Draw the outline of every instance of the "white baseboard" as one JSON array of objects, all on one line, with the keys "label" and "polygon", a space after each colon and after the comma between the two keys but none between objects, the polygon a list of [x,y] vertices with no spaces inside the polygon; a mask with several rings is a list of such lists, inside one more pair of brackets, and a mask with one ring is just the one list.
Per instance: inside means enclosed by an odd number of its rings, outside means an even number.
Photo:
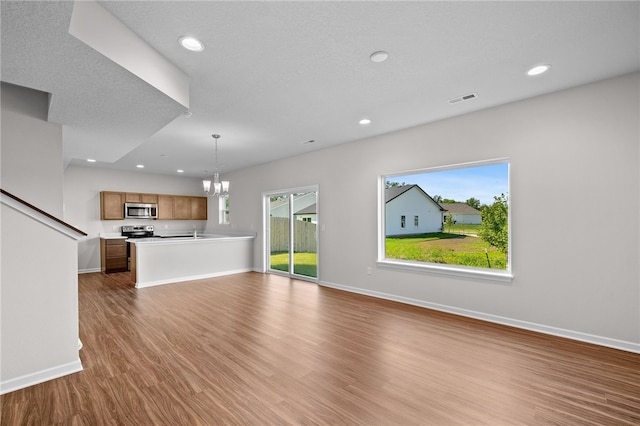
[{"label": "white baseboard", "polygon": [[88,269],[80,269],[78,270],[78,274],[83,274],[90,273],[101,272],[101,268],[92,268]]},{"label": "white baseboard", "polygon": [[519,320],[450,306],[427,302],[415,299],[374,291],[322,281],[317,283],[323,286],[345,291],[426,308],[472,318],[542,333],[594,344],[635,353],[640,353],[640,343],[629,342],[581,332],[554,327]]},{"label": "white baseboard", "polygon": [[170,279],[164,280],[150,281],[146,282],[136,283],[136,288],[143,288],[161,285],[177,283],[181,282],[190,281],[223,276],[235,274],[248,272],[252,272],[254,270],[251,268],[244,268],[242,269],[219,272],[209,274],[197,275],[190,276]]},{"label": "white baseboard", "polygon": [[66,364],[65,364],[39,371],[0,382],[0,395],[11,392],[34,385],[61,377],[67,375],[82,371],[83,369],[80,359]]}]

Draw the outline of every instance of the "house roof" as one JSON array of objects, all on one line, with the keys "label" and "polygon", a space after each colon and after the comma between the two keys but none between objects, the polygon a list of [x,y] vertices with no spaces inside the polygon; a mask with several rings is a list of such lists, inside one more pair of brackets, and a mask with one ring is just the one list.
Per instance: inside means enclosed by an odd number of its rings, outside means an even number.
[{"label": "house roof", "polygon": [[404,185],[402,186],[390,187],[385,189],[385,203],[387,203],[410,189],[415,186],[419,186],[417,185]]},{"label": "house roof", "polygon": [[316,214],[317,212],[317,203],[314,203],[310,205],[302,209],[301,209],[294,213],[294,215],[303,215]]},{"label": "house roof", "polygon": [[475,214],[480,215],[481,213],[480,211],[472,207],[465,203],[456,202],[454,203],[445,203],[439,204],[443,209],[452,214]]},{"label": "house roof", "polygon": [[[296,215],[303,214],[316,214],[316,208],[317,210],[316,203],[312,204],[302,208],[293,213]],[[280,207],[289,203],[289,198],[287,197],[270,202],[270,211]],[[294,208],[295,206],[295,201],[303,197],[308,194],[303,195],[294,197]]]},{"label": "house roof", "polygon": [[390,187],[385,189],[385,203],[387,203],[403,194],[411,189],[415,187],[422,193],[437,206],[440,207],[441,212],[442,211],[446,210],[439,204],[427,193],[417,184],[413,184],[411,185],[406,185],[395,187]]}]

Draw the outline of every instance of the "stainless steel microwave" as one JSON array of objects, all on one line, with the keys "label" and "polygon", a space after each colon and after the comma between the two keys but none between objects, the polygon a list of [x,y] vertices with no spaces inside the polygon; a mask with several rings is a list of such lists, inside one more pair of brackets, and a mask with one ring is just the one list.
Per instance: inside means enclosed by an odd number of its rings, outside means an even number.
[{"label": "stainless steel microwave", "polygon": [[157,219],[157,204],[126,203],[125,204],[125,218],[132,219]]}]

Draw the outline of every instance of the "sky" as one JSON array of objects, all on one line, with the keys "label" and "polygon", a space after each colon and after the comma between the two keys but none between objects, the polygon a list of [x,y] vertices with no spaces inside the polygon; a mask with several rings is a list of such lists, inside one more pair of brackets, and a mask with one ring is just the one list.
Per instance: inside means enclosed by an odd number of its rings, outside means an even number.
[{"label": "sky", "polygon": [[492,204],[495,196],[502,194],[508,195],[508,163],[494,164],[459,168],[443,169],[387,177],[385,181],[412,184],[417,184],[432,197],[438,195],[461,202],[473,197],[480,200],[481,204]]}]

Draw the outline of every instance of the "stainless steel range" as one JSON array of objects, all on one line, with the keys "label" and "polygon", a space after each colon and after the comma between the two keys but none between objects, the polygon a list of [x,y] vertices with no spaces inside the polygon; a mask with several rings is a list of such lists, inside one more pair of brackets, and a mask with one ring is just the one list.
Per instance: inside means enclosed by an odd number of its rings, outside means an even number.
[{"label": "stainless steel range", "polygon": [[154,225],[126,225],[121,227],[121,235],[130,238],[146,238],[154,236]]},{"label": "stainless steel range", "polygon": [[[154,236],[154,225],[126,225],[121,227],[121,235],[125,237],[132,238],[148,238]],[[131,270],[131,243],[127,242],[127,270]]]}]

